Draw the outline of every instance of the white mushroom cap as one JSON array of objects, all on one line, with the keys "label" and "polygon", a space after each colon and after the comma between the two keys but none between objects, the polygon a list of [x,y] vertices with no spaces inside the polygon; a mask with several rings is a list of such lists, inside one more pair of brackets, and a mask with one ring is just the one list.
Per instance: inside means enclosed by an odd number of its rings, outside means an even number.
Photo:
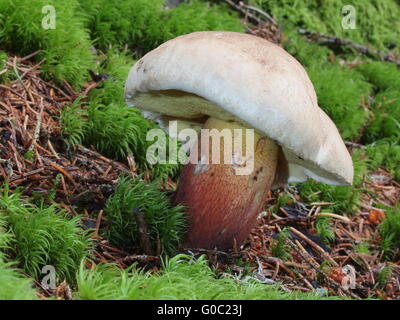
[{"label": "white mushroom cap", "polygon": [[353,169],[352,160],[335,125],[318,105],[314,88],[305,71],[298,61],[280,47],[259,37],[233,32],[219,31],[215,32],[197,32],[175,38],[163,44],[140,59],[132,68],[127,79],[125,90],[127,104],[148,111],[144,114],[163,125],[163,121],[173,118],[184,119],[195,124],[201,125],[205,115],[227,120],[238,121],[272,139],[281,146],[289,167],[288,182],[301,182],[310,177],[318,181],[335,185],[350,185],[353,179]]}]

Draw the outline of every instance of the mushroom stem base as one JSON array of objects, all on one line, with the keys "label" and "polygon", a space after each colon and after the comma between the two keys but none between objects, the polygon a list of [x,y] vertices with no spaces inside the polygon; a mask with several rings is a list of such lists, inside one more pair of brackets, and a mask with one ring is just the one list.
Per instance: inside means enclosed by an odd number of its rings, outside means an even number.
[{"label": "mushroom stem base", "polygon": [[[246,161],[254,158],[254,167],[251,173],[246,175],[236,175],[237,164],[188,164],[182,170],[178,188],[174,200],[175,204],[182,204],[186,206],[189,214],[189,227],[186,238],[185,247],[190,248],[200,248],[225,250],[240,246],[246,239],[255,223],[257,215],[261,211],[267,197],[268,191],[274,179],[277,164],[278,152],[278,146],[271,140],[254,133],[254,155],[246,155]],[[211,118],[206,122],[204,129],[229,129],[233,133],[234,128],[243,130],[247,129],[236,123],[222,121]],[[220,139],[220,147],[223,152],[224,139]],[[209,160],[213,157],[209,148]],[[204,153],[200,153],[200,158],[204,157]]]}]

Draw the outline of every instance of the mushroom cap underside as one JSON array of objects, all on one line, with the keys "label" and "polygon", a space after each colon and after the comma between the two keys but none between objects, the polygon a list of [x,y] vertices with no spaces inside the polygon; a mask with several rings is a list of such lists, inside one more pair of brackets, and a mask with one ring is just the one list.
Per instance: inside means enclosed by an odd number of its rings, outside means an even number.
[{"label": "mushroom cap underside", "polygon": [[165,127],[168,120],[175,119],[183,119],[190,125],[201,126],[206,116],[239,122],[267,136],[281,146],[289,167],[288,182],[301,182],[311,178],[328,184],[339,185],[350,185],[353,179],[353,169],[352,160],[334,123],[317,104],[317,99],[313,86],[304,69],[297,60],[280,47],[262,38],[234,32],[218,31],[214,32],[197,32],[175,38],[163,44],[140,59],[132,68],[126,81],[125,92],[127,105],[145,110],[145,115]]}]

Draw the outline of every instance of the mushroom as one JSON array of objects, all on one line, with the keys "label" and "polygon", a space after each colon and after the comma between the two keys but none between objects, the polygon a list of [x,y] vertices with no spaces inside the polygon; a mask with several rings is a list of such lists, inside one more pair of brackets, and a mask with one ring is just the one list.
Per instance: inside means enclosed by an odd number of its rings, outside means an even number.
[{"label": "mushroom", "polygon": [[[189,226],[185,246],[192,248],[216,248],[224,250],[240,245],[247,237],[266,201],[269,189],[291,182],[302,182],[310,178],[330,185],[351,185],[353,178],[352,160],[335,125],[319,106],[313,86],[301,64],[281,47],[259,37],[233,32],[216,31],[212,32],[197,32],[181,36],[166,42],[144,56],[131,69],[126,82],[125,91],[127,105],[143,109],[144,116],[159,123],[162,128],[167,128],[170,120],[177,119],[186,128],[227,129],[234,134],[235,130],[254,129],[254,168],[250,174],[242,175],[235,174],[236,162],[219,164],[189,163],[183,167],[174,202],[186,205],[189,216]],[[200,157],[210,155],[200,151]]]}]

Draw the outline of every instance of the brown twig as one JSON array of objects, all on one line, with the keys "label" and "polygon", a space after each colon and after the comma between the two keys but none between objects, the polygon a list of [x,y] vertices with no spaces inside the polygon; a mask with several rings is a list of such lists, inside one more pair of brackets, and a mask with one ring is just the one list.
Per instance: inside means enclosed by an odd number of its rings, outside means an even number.
[{"label": "brown twig", "polygon": [[338,264],[332,259],[328,253],[317,244],[309,238],[299,231],[293,227],[290,227],[289,230],[298,237],[304,241],[314,249],[320,254],[325,258],[323,259],[329,260],[334,266],[338,266]]},{"label": "brown twig", "polygon": [[[226,3],[232,8],[235,10],[240,12],[247,20],[247,18],[254,23],[260,26],[268,22],[272,23],[279,31],[279,26],[275,19],[269,14],[261,9],[250,5],[248,5],[241,1],[238,2],[240,3],[235,3],[234,1],[230,0],[221,0]],[[261,16],[263,18],[259,18],[257,15]]]},{"label": "brown twig", "polygon": [[101,209],[97,217],[96,222],[94,236],[98,236],[99,234],[100,226],[102,218],[103,213],[103,209],[102,211]]},{"label": "brown twig", "polygon": [[51,166],[55,169],[61,173],[70,180],[71,184],[72,183],[75,187],[76,183],[70,174],[63,168],[54,162],[50,161],[49,164]]},{"label": "brown twig", "polygon": [[380,50],[373,49],[363,45],[353,42],[349,40],[340,38],[335,36],[329,35],[303,29],[299,29],[298,33],[302,35],[308,36],[310,40],[323,44],[330,44],[342,46],[349,47],[363,54],[373,58],[377,58],[378,57],[381,61],[385,61],[393,63],[400,67],[400,60],[396,58],[393,54],[383,52]]}]

